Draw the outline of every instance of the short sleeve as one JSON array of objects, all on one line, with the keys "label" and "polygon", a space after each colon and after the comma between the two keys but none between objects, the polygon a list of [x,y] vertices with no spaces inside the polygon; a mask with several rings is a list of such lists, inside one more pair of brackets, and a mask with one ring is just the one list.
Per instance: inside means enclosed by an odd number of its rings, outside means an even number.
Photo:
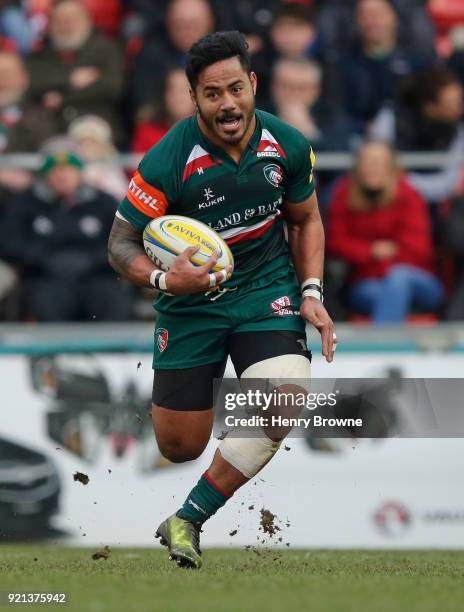
[{"label": "short sleeve", "polygon": [[314,177],[315,155],[312,148],[305,138],[301,135],[293,148],[291,160],[290,158],[285,196],[285,201],[289,203],[298,203],[303,201],[310,197],[315,190]]},{"label": "short sleeve", "polygon": [[138,169],[131,178],[126,196],[119,205],[118,212],[130,223],[139,229],[143,229],[151,219],[165,215],[168,207],[168,198],[161,178],[156,176],[156,172],[150,171],[150,167],[153,166],[147,158],[149,153],[142,161]]}]

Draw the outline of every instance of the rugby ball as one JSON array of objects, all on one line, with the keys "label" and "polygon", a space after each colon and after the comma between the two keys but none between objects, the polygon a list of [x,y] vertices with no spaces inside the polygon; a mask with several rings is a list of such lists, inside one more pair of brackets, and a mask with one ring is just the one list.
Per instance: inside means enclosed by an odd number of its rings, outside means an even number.
[{"label": "rugby ball", "polygon": [[195,219],[178,215],[166,215],[154,219],[147,224],[143,234],[144,247],[147,254],[160,269],[167,271],[173,263],[175,258],[187,248],[193,246],[199,246],[200,250],[191,258],[191,262],[197,266],[203,265],[214,252],[218,252],[217,264],[212,270],[216,272],[221,270],[227,265],[231,265],[233,270],[234,262],[233,255],[224,240],[213,230],[205,224]]}]

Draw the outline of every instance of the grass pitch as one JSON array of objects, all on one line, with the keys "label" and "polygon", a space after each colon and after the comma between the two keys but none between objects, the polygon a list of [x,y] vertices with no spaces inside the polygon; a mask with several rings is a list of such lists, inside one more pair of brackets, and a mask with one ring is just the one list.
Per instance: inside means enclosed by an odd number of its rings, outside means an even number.
[{"label": "grass pitch", "polygon": [[[204,567],[199,571],[181,570],[167,560],[166,551],[157,549],[113,549],[108,559],[91,560],[94,549],[74,549],[46,546],[0,545],[0,591],[68,592],[69,604],[63,609],[78,612],[303,612],[457,612],[464,609],[464,552],[395,552],[275,550],[204,550]],[[57,604],[40,609],[58,609]],[[36,604],[21,609],[39,608]]]}]

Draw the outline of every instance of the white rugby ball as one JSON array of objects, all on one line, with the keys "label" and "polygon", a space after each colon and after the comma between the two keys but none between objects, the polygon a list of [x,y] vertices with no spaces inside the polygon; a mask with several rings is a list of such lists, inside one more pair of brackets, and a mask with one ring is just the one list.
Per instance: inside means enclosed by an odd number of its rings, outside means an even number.
[{"label": "white rugby ball", "polygon": [[152,261],[163,270],[167,271],[173,263],[175,258],[187,248],[193,246],[200,246],[199,251],[191,258],[191,262],[198,266],[202,265],[210,258],[214,251],[218,251],[218,259],[213,271],[220,271],[227,265],[231,265],[233,270],[234,262],[233,255],[224,240],[213,230],[205,224],[195,219],[178,215],[166,215],[154,219],[147,224],[143,234],[143,240],[145,251]]}]

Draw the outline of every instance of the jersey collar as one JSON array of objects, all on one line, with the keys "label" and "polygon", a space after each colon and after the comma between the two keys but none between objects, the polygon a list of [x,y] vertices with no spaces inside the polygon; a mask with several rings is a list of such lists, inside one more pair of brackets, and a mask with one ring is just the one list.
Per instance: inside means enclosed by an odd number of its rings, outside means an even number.
[{"label": "jersey collar", "polygon": [[[218,158],[224,161],[231,161],[235,166],[239,165],[227,154],[225,150],[211,142],[202,132],[198,124],[197,113],[195,113],[191,119],[194,132],[198,141],[204,149],[214,157]],[[262,126],[259,114],[255,111],[256,122],[255,129],[243,153],[240,163],[243,161],[250,149],[253,150],[257,149],[261,136]]]}]

